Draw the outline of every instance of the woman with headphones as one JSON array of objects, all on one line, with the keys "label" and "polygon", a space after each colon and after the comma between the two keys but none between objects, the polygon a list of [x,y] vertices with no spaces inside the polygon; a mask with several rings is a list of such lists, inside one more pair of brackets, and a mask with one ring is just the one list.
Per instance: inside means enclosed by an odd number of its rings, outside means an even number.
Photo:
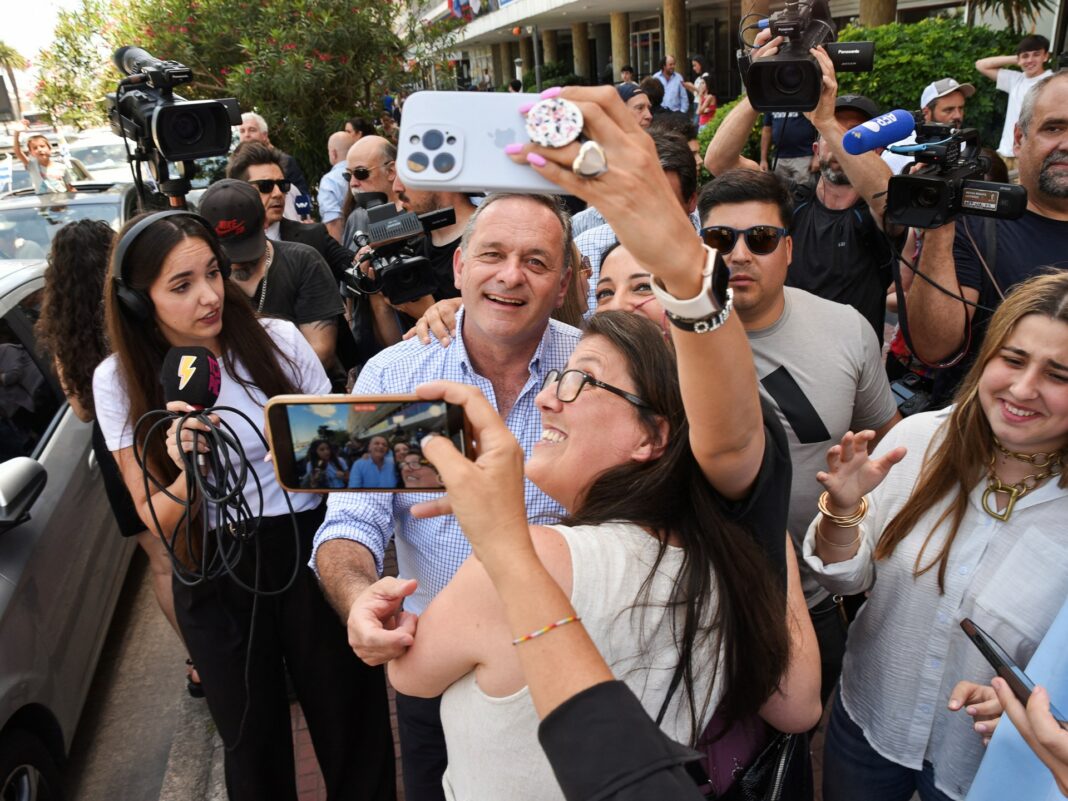
[{"label": "woman with headphones", "polygon": [[[290,501],[277,483],[258,429],[267,398],[281,393],[329,393],[331,385],[316,355],[295,326],[282,320],[258,318],[241,289],[228,280],[229,266],[213,230],[203,218],[187,212],[172,210],[136,217],[125,226],[114,249],[104,297],[106,325],[113,352],[95,371],[93,389],[99,423],[143,522],[176,551],[176,573],[172,583],[177,621],[200,674],[211,713],[226,747],[226,783],[230,799],[297,799],[297,791],[285,673],[288,669],[307,721],[330,799],[392,799],[396,796],[393,750],[382,669],[365,666],[348,647],[344,628],[326,603],[307,564],[312,538],[325,513],[321,495],[301,494]],[[146,436],[150,425],[136,425],[145,413],[163,409],[182,415],[195,409],[181,400],[165,404],[160,373],[169,349],[179,347],[204,347],[217,357],[221,372],[217,405],[242,412],[220,411],[214,422],[227,425],[242,446],[250,470],[243,489],[255,515],[262,494],[262,518],[240,531],[231,526],[202,539],[184,536],[187,530],[198,531],[203,517],[214,520],[213,508],[190,490],[185,471],[190,452],[207,450],[208,424],[193,419],[173,420],[163,435]],[[189,562],[226,566],[194,581],[190,577]],[[134,456],[135,445],[144,463],[143,471]],[[158,484],[146,484],[146,470]]]}]

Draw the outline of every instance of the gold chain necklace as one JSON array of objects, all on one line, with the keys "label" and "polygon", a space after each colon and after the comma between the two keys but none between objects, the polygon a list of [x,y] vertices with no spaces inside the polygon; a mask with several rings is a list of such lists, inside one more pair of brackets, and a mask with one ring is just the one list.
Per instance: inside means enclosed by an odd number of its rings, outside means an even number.
[{"label": "gold chain necklace", "polygon": [[[1003,522],[1008,520],[1017,501],[1035,488],[1046,479],[1061,472],[1062,466],[1062,451],[1028,454],[1007,450],[995,437],[994,442],[996,449],[1006,456],[1029,464],[1038,469],[1036,473],[1030,474],[1014,484],[1006,484],[996,475],[995,468],[997,453],[991,456],[988,473],[987,485],[982,497],[982,505],[987,514]],[[1002,513],[996,510],[996,500],[992,505],[989,498],[998,493],[1005,493],[1008,497],[1007,503]]]}]

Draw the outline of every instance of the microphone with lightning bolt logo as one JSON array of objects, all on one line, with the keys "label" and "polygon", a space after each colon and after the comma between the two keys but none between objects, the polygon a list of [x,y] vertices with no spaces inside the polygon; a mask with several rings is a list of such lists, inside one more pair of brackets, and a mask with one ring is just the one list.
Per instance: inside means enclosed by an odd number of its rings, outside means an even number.
[{"label": "microphone with lightning bolt logo", "polygon": [[[169,350],[164,360],[161,375],[165,402],[182,401],[201,411],[215,405],[221,388],[221,371],[217,358],[205,347],[174,347]],[[207,455],[198,452],[197,457],[198,466],[207,467]]]}]

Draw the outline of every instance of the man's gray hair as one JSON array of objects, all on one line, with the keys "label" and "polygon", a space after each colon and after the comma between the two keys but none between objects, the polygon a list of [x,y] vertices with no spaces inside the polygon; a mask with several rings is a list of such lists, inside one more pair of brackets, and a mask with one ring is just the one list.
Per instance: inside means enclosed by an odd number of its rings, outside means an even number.
[{"label": "man's gray hair", "polygon": [[1022,101],[1017,122],[1025,136],[1033,119],[1035,106],[1039,96],[1049,83],[1054,80],[1068,78],[1068,68],[1063,68],[1042,79],[1033,85],[1025,95]]},{"label": "man's gray hair", "polygon": [[269,133],[268,125],[265,119],[259,114],[251,111],[242,113],[241,118],[243,123],[254,122],[264,135]]},{"label": "man's gray hair", "polygon": [[465,225],[460,244],[461,252],[466,259],[468,246],[478,219],[484,210],[496,202],[507,199],[529,199],[549,209],[554,215],[560,224],[563,232],[563,243],[562,265],[565,272],[572,264],[572,235],[571,216],[557,196],[546,194],[530,194],[510,192],[498,192],[490,195],[483,199]]}]

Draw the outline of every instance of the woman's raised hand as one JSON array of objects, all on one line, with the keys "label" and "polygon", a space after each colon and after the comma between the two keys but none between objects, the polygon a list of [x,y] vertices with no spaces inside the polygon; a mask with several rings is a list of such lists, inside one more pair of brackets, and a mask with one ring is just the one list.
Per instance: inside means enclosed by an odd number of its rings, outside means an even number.
[{"label": "woman's raised hand", "polygon": [[[617,234],[621,242],[638,261],[655,275],[670,267],[668,263],[678,259],[684,268],[695,265],[698,278],[704,261],[700,242],[675,189],[671,186],[661,165],[652,138],[641,129],[631,111],[626,108],[614,87],[552,87],[541,94],[542,99],[559,97],[576,104],[583,114],[584,134],[599,145],[604,153],[607,170],[596,177],[583,177],[572,171],[572,165],[579,153],[580,141],[559,148],[545,147],[531,143],[506,149],[513,161],[527,164],[561,187],[564,193],[577,196],[596,207]],[[665,247],[671,252],[672,259],[665,259]]]},{"label": "woman's raised hand", "polygon": [[871,429],[855,433],[847,431],[839,444],[829,448],[827,455],[828,470],[817,473],[817,479],[828,492],[832,510],[838,510],[847,515],[857,508],[862,498],[878,486],[892,467],[903,459],[907,451],[903,445],[889,451],[879,458],[869,458],[869,445],[876,435]]}]

